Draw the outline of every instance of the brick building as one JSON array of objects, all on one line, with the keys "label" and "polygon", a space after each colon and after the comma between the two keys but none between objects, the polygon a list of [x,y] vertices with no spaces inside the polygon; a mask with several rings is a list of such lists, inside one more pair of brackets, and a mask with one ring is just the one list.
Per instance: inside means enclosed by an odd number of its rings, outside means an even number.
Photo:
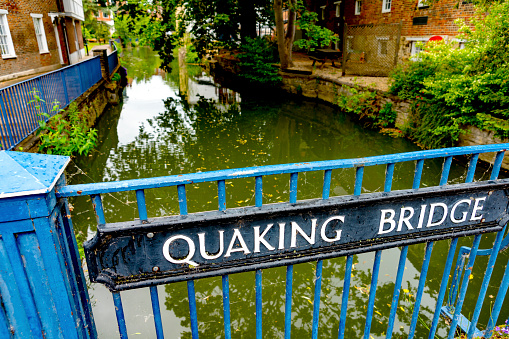
[{"label": "brick building", "polygon": [[81,28],[81,23],[84,19],[81,0],[0,0],[0,81],[17,78],[23,76],[50,71],[69,64],[75,63],[85,56]]},{"label": "brick building", "polygon": [[[399,59],[406,58],[419,52],[419,42],[426,42],[432,37],[438,36],[445,40],[454,40],[458,32],[454,20],[460,18],[465,19],[466,23],[474,15],[475,11],[473,4],[469,1],[445,0],[436,1],[410,0],[330,0],[308,1],[308,8],[318,13],[321,24],[337,33],[343,38],[343,32],[344,22],[348,25],[395,24],[401,23],[402,27],[399,48]],[[463,43],[458,40],[459,45]],[[340,50],[342,46],[337,46]]]}]

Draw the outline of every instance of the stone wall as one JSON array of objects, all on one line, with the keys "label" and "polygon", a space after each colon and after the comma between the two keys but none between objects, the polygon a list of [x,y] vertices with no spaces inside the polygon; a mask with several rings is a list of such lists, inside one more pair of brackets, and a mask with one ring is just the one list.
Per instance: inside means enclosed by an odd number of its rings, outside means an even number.
[{"label": "stone wall", "polygon": [[[350,94],[345,88],[354,86],[350,83],[335,79],[330,79],[315,75],[304,75],[283,73],[283,89],[291,93],[309,98],[321,100],[336,105],[337,99],[340,94]],[[392,103],[392,109],[398,114],[395,123],[396,127],[401,128],[407,124],[411,116],[411,102],[399,99],[397,96],[391,95],[383,91],[365,87],[364,91],[376,91],[382,108],[387,103]],[[461,134],[457,146],[469,146],[509,142],[509,140],[503,140],[494,136],[494,132],[481,130],[473,126],[464,126],[467,133]],[[480,159],[489,163],[493,163],[494,159],[494,153],[480,154]],[[509,160],[506,156],[502,165],[503,169],[509,169]]]}]

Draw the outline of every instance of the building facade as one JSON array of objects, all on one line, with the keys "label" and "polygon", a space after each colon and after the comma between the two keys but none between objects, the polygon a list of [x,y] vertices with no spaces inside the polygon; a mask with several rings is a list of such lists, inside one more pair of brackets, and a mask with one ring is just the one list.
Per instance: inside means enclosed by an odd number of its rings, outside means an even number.
[{"label": "building facade", "polygon": [[[457,41],[462,46],[462,42],[456,39],[458,28],[453,22],[457,19],[463,19],[468,23],[475,12],[474,6],[471,1],[443,0],[437,1],[427,0],[329,0],[313,1],[307,0],[307,8],[318,13],[319,24],[330,29],[343,38],[344,24],[349,26],[360,25],[401,24],[401,35],[398,54],[400,61],[418,53],[422,42],[426,42],[431,38]],[[340,43],[335,48],[341,49]]]},{"label": "building facade", "polygon": [[1,53],[0,66],[0,81],[12,79],[53,70],[65,65],[75,63],[85,56],[81,27],[81,23],[84,19],[81,0],[0,0],[0,49]]}]

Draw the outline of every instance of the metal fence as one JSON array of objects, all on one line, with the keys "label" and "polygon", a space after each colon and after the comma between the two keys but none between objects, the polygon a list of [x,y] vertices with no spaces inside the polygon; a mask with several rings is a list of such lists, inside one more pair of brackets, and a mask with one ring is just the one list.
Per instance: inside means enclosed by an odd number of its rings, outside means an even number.
[{"label": "metal fence", "polygon": [[119,63],[118,56],[118,51],[116,50],[106,57],[108,58],[108,63],[110,75],[114,74],[113,73],[116,69]]},{"label": "metal fence", "polygon": [[369,25],[345,26],[344,32],[343,43],[343,74],[370,76],[387,76],[397,63],[401,33],[401,24],[378,24],[380,25],[369,24]]},{"label": "metal fence", "polygon": [[[39,121],[49,120],[38,113],[46,113],[51,116],[57,113],[51,109],[57,102],[60,108],[64,108],[70,103],[102,79],[100,56],[92,58],[25,81],[0,89],[0,150],[8,150],[12,149],[29,135],[37,130],[39,126]],[[38,96],[42,101],[36,103],[34,94]]]},{"label": "metal fence", "polygon": [[[146,189],[160,189],[166,187],[176,187],[181,216],[188,214],[186,191],[187,185],[205,182],[217,182],[218,211],[227,211],[226,187],[225,183],[243,178],[254,178],[255,207],[263,207],[263,180],[271,176],[288,174],[290,187],[288,207],[298,202],[297,185],[307,185],[306,181],[299,180],[299,172],[323,171],[323,189],[320,198],[327,201],[330,195],[332,170],[351,168],[355,170],[354,196],[361,196],[365,168],[382,165],[386,167],[385,181],[380,183],[385,193],[392,190],[393,178],[398,176],[398,164],[416,162],[412,190],[419,190],[425,161],[433,159],[443,159],[442,171],[438,186],[447,186],[453,157],[469,155],[470,159],[465,178],[466,184],[473,181],[480,153],[494,152],[494,159],[490,180],[504,183],[508,180],[497,180],[505,151],[509,144],[492,145],[422,151],[365,158],[267,166],[133,180],[63,186],[57,191],[57,198],[90,195],[99,226],[118,230],[118,225],[107,223],[108,216],[104,212],[102,201],[104,195],[114,192],[135,191],[141,228],[149,223],[144,193]],[[458,238],[467,234],[457,231],[450,242],[444,270],[433,274],[442,276],[432,320],[424,326],[428,329],[427,338],[434,338],[441,312],[451,317],[448,339],[453,339],[458,326],[468,333],[470,338],[477,332],[478,317],[483,306],[487,290],[499,250],[508,245],[509,235],[503,240],[505,228],[497,233],[493,248],[486,250],[478,249],[482,235],[475,235],[471,248],[461,250],[457,266],[452,281],[452,287],[448,287]],[[285,338],[289,338],[292,325],[292,297],[293,265],[281,260],[282,264],[273,262],[250,270],[255,270],[256,302],[256,338],[262,338],[262,323],[272,319],[263,319],[262,300],[263,283],[262,278],[262,268],[279,265],[286,266],[285,323]],[[374,263],[366,302],[367,308],[363,339],[369,339],[372,322],[376,319],[375,302],[383,247],[374,244],[364,250],[374,252]],[[462,306],[474,269],[475,255],[489,255],[489,265],[483,277],[482,272],[475,272],[474,277],[482,277],[483,281],[474,311],[470,309],[468,315],[473,314],[470,322],[462,313]],[[427,241],[407,338],[414,338],[419,316],[432,252],[435,241]],[[309,312],[313,314],[312,321],[312,338],[318,338],[323,261],[333,255],[322,251],[306,261],[316,261],[313,302]],[[403,276],[405,272],[409,245],[403,245],[401,249],[390,309],[386,338],[391,338],[394,331],[396,311],[399,307]],[[348,309],[353,260],[353,255],[349,254],[346,259],[340,315],[338,314],[339,331],[338,338],[343,338],[348,321]],[[231,338],[229,287],[229,274],[244,270],[241,266],[215,271],[205,276],[222,276],[223,315],[224,329],[226,338]],[[485,336],[489,337],[500,313],[509,284],[509,265],[506,265],[503,280],[494,284],[499,286]],[[199,332],[194,279],[183,275],[180,279],[187,281],[192,338],[198,338]],[[163,338],[163,325],[160,312],[160,303],[156,286],[158,282],[144,284],[149,286],[157,338]],[[128,337],[120,289],[112,291],[121,338]],[[443,307],[448,289],[450,297],[448,303]],[[461,278],[465,258],[469,260]],[[419,337],[425,336],[419,332]]]}]

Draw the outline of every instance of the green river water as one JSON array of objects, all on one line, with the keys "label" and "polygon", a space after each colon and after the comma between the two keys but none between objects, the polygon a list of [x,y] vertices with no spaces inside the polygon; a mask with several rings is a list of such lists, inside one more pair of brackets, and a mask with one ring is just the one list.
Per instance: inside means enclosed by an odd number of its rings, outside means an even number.
[{"label": "green river water", "polygon": [[[219,85],[198,66],[189,66],[186,72],[180,72],[176,63],[171,74],[160,71],[158,55],[146,47],[125,52],[122,60],[132,81],[122,104],[110,108],[98,122],[100,145],[91,155],[75,159],[68,176],[70,183],[98,182],[162,176],[251,166],[362,157],[420,150],[417,146],[404,138],[395,138],[367,129],[347,115],[328,105],[275,93],[262,93],[248,90],[238,93]],[[343,283],[345,258],[324,260],[320,311],[319,338],[337,338]],[[230,276],[231,320],[232,336],[236,338],[255,338],[255,284],[254,271]],[[360,338],[363,332],[374,253],[355,255],[352,278],[345,338]],[[285,267],[263,270],[263,338],[282,338],[284,333]],[[195,281],[200,338],[224,338],[222,308],[221,277]],[[292,338],[310,337],[311,331],[315,263],[295,265],[294,271],[292,321]],[[186,282],[158,287],[165,334],[165,338],[191,338]],[[383,251],[371,334],[373,339],[385,337],[400,250],[396,249]],[[409,327],[425,246],[421,244],[409,248],[396,323],[394,338],[405,338]],[[154,338],[155,334],[148,288],[121,292],[129,337]],[[428,338],[426,327],[430,325],[450,240],[435,243],[422,303],[416,338]],[[90,291],[96,324],[101,338],[116,338],[118,334],[112,296],[102,285],[90,284]],[[112,222],[131,220],[138,217],[134,193],[121,193],[103,196],[106,220]],[[177,188],[147,189],[146,196],[149,218],[178,214]],[[95,219],[91,202],[85,197],[71,199],[74,226],[80,240],[92,237],[95,232]],[[196,184],[187,187],[189,213],[218,209],[216,184]],[[254,179],[240,179],[226,183],[227,207],[254,206]],[[289,200],[289,174],[264,178],[264,203],[284,202]],[[298,200],[321,197],[323,172],[299,174]],[[478,257],[462,313],[469,316],[473,311],[488,257]],[[509,253],[500,253],[479,323],[485,326]],[[353,169],[333,170],[331,196],[353,194],[355,174]],[[363,192],[383,191],[385,166],[365,168]],[[412,188],[414,163],[396,165],[393,190]],[[437,185],[440,177],[442,161],[425,161],[421,187]],[[449,183],[459,183],[465,179],[467,159],[454,159]],[[490,169],[479,164],[475,180],[488,179]],[[494,237],[484,235],[480,248],[491,248]],[[499,319],[508,319],[509,308],[507,299]],[[446,325],[441,321],[438,337],[444,337]],[[470,246],[473,239],[464,237],[459,244]],[[178,97],[179,88],[187,90],[187,98]],[[211,102],[217,103],[218,110],[211,109]]]}]

